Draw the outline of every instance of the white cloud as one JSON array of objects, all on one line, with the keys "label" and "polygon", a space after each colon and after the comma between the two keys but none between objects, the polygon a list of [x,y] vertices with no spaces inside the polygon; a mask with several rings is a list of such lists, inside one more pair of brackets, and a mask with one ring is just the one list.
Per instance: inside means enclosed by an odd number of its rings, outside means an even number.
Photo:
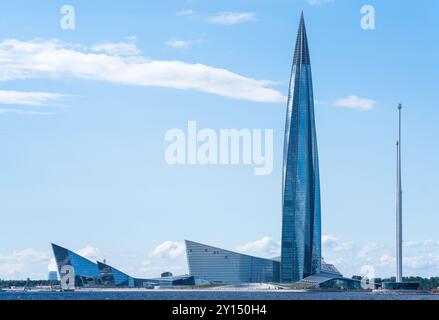
[{"label": "white cloud", "polygon": [[329,235],[322,235],[322,242],[323,246],[331,247],[337,244],[338,243],[338,239],[336,237]]},{"label": "white cloud", "polygon": [[432,271],[436,273],[436,277],[439,267],[439,255],[437,252],[433,253],[434,252],[429,252],[429,253],[422,255],[413,256],[409,256],[403,257],[403,264],[406,268],[418,270],[434,270]]},{"label": "white cloud", "polygon": [[53,256],[50,260],[50,261],[47,268],[49,272],[52,271],[57,271],[57,266],[56,261],[54,257]]},{"label": "white cloud", "polygon": [[141,268],[134,271],[134,272],[138,277],[145,278],[158,277],[163,272],[167,271],[171,272],[175,275],[187,274],[186,248],[184,243],[172,241],[166,241],[151,249],[141,264]]},{"label": "white cloud", "polygon": [[335,1],[333,0],[307,0],[307,2],[311,5],[319,5],[327,3],[331,3]]},{"label": "white cloud", "polygon": [[[333,236],[323,235],[322,242],[325,247],[324,254],[325,260],[330,263],[334,263],[337,268],[347,277],[354,275],[361,275],[361,269],[366,264],[372,266],[375,270],[376,276],[382,278],[394,276],[396,271],[396,261],[394,252],[395,248],[394,243],[386,243],[372,242],[364,243],[356,250],[337,251],[333,249],[339,247],[339,242],[337,238]],[[439,246],[437,246],[437,240],[430,240],[428,241],[419,240],[415,241],[406,241],[404,244],[404,253],[403,260],[404,274],[407,276],[419,276],[426,277],[437,276],[439,269]]]},{"label": "white cloud", "polygon": [[187,10],[182,10],[176,13],[177,16],[191,16],[195,14],[194,10],[190,9],[185,9]]},{"label": "white cloud", "polygon": [[258,254],[262,256],[271,258],[280,255],[280,243],[275,241],[271,237],[267,236],[259,240],[248,242],[245,244],[237,246],[236,249],[244,253],[254,254]]},{"label": "white cloud", "polygon": [[322,235],[322,245],[325,247],[334,251],[347,251],[352,249],[354,245],[354,241],[348,241],[342,242],[338,240],[339,239],[334,236],[328,235]]},{"label": "white cloud", "polygon": [[191,41],[181,40],[170,40],[165,43],[165,44],[169,47],[176,49],[186,49],[190,47],[192,43]]},{"label": "white cloud", "polygon": [[75,253],[88,259],[92,261],[96,261],[98,260],[102,261],[103,260],[103,256],[100,250],[94,246],[88,245],[87,246],[81,249],[75,250]]},{"label": "white cloud", "polygon": [[335,246],[334,251],[347,251],[352,249],[354,245],[354,242],[352,241],[346,241],[348,242],[343,242],[339,244],[340,245],[336,247]]},{"label": "white cloud", "polygon": [[195,45],[202,43],[202,40],[185,40],[173,39],[165,42],[165,45],[171,48],[178,49],[187,49]]},{"label": "white cloud", "polygon": [[136,270],[135,273],[136,277],[143,278],[155,278],[159,277],[161,273],[166,271],[171,272],[175,275],[180,275],[187,274],[187,270],[186,263],[184,263],[182,259],[162,260],[156,260],[158,259],[152,260],[146,259],[141,263],[141,268]]},{"label": "white cloud", "polygon": [[25,249],[23,250],[14,250],[11,255],[7,256],[0,256],[0,261],[5,261],[3,260],[17,262],[19,263],[27,261],[31,261],[38,262],[45,261],[48,259],[49,255],[47,252],[39,251],[32,249]]},{"label": "white cloud", "polygon": [[368,258],[371,254],[380,249],[384,246],[376,242],[369,242],[360,248],[360,249],[357,254],[358,257],[364,258]]},{"label": "white cloud", "polygon": [[38,116],[49,115],[53,115],[53,112],[44,112],[27,110],[15,109],[10,109],[0,108],[0,115],[3,114],[10,114],[21,115]]},{"label": "white cloud", "polygon": [[37,273],[40,269],[47,270],[47,266],[51,256],[48,252],[31,249],[25,249],[23,250],[15,250],[9,255],[0,255],[0,278],[5,279],[13,280],[14,279],[25,279],[28,277],[34,279],[38,278]]},{"label": "white cloud", "polygon": [[185,246],[183,243],[170,241],[165,241],[154,248],[149,254],[150,257],[163,258],[167,258],[174,259],[183,256],[185,253]]},{"label": "white cloud", "polygon": [[425,253],[438,252],[439,254],[439,241],[430,239],[431,240],[415,241],[410,241],[412,240],[407,241],[403,241],[403,246],[407,252],[412,252]]},{"label": "white cloud", "polygon": [[379,259],[379,261],[382,266],[391,267],[395,266],[396,260],[392,255],[385,253],[387,254],[382,255]]},{"label": "white cloud", "polygon": [[416,247],[420,245],[420,243],[415,241],[403,241],[403,246],[406,247]]},{"label": "white cloud", "polygon": [[0,90],[0,104],[13,105],[41,106],[51,104],[57,100],[65,96],[61,94],[42,92],[28,92],[10,91]]},{"label": "white cloud", "polygon": [[[112,265],[132,276],[143,278],[159,277],[161,272],[166,271],[170,271],[177,275],[187,274],[187,265],[184,253],[185,249],[184,245],[176,242],[171,242],[171,245],[165,243],[157,247],[145,258],[145,254],[124,252],[120,253],[110,252],[105,251],[107,260]],[[15,280],[25,279],[29,277],[34,280],[42,280],[47,279],[48,271],[56,271],[57,267],[52,251],[40,251],[32,249],[26,249],[24,250],[15,250],[11,253],[7,255],[0,254],[0,279]],[[88,245],[74,252],[92,261],[98,260],[103,261],[103,255],[101,250],[91,245]]]},{"label": "white cloud", "polygon": [[424,245],[427,246],[439,246],[439,241],[435,240],[426,240],[425,242],[424,240]]},{"label": "white cloud", "polygon": [[328,103],[327,101],[319,100],[314,100],[314,103],[317,105],[327,105]]},{"label": "white cloud", "polygon": [[224,25],[228,26],[237,24],[256,20],[256,16],[255,13],[247,12],[241,12],[243,13],[235,12],[222,12],[208,19],[208,22],[215,24]]},{"label": "white cloud", "polygon": [[118,43],[114,43],[106,42],[107,43],[103,43],[97,44],[91,47],[91,50],[94,52],[117,56],[135,56],[140,54],[141,53],[138,47],[133,43],[126,43],[122,42]]},{"label": "white cloud", "polygon": [[[277,90],[269,87],[275,83],[271,81],[251,79],[225,69],[212,67],[201,64],[194,64],[177,61],[168,61],[152,60],[140,55],[136,56],[116,53],[115,47],[108,44],[104,47],[86,48],[80,45],[67,44],[56,40],[49,41],[39,40],[26,42],[17,40],[2,40],[0,44],[0,81],[27,79],[46,78],[54,79],[63,78],[103,81],[117,84],[137,86],[154,86],[187,90],[191,90],[218,95],[224,97],[241,100],[276,103],[285,101],[285,97]],[[97,53],[97,49],[107,51]]]},{"label": "white cloud", "polygon": [[336,100],[335,105],[335,106],[340,107],[356,109],[365,110],[370,110],[374,108],[376,104],[376,101],[369,99],[360,98],[360,97],[353,95],[349,96],[349,97]]}]

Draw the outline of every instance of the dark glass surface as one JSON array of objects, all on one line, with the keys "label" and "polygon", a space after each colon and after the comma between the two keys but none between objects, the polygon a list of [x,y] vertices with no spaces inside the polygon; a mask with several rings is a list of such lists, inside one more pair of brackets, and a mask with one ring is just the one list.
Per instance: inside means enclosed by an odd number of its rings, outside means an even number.
[{"label": "dark glass surface", "polygon": [[281,282],[295,282],[320,271],[321,257],[321,218],[319,168],[314,110],[313,85],[309,52],[305,24],[302,15],[297,38],[291,77],[287,109],[286,126],[284,141],[283,194],[283,216],[281,250]]}]

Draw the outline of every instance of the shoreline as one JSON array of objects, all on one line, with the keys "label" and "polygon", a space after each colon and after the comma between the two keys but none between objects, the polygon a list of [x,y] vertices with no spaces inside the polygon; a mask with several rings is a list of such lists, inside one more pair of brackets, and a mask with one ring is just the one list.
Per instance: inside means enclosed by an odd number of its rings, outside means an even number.
[{"label": "shoreline", "polygon": [[343,294],[364,294],[373,296],[386,295],[422,295],[435,296],[439,295],[432,292],[426,291],[366,291],[333,290],[329,290],[279,289],[245,289],[241,288],[237,289],[228,288],[216,289],[177,289],[173,288],[165,289],[167,288],[155,289],[113,289],[97,288],[88,288],[86,289],[77,289],[73,291],[67,291],[43,289],[33,289],[29,290],[15,289],[4,289],[0,290],[0,294],[5,293],[33,294],[34,293],[68,293],[72,294],[91,293],[152,293],[150,294],[167,292],[172,293],[252,293],[257,294],[266,293],[287,294],[291,293],[302,294],[336,293]]}]

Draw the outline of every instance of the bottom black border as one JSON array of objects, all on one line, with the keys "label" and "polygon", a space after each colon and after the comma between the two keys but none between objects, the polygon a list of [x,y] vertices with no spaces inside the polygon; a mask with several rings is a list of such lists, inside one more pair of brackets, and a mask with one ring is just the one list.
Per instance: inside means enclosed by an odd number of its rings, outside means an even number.
[{"label": "bottom black border", "polygon": [[[149,301],[0,301],[0,311],[2,315],[10,314],[33,317],[38,316],[60,319],[75,316],[86,318],[92,316],[102,318],[108,317],[113,319],[115,315],[122,316],[122,319],[232,319],[303,319],[304,315],[308,314],[310,319],[319,316],[355,319],[360,316],[375,318],[389,317],[389,319],[395,319],[399,314],[406,317],[410,314],[417,317],[424,316],[430,317],[438,311],[439,301],[413,301],[409,300],[361,301],[344,300],[322,301],[259,301],[210,301],[206,300],[192,301],[176,301],[172,300],[162,301],[147,300]],[[191,311],[198,312],[197,314],[174,314],[177,308],[184,313],[184,307],[192,307]],[[205,308],[204,317],[199,313],[200,309],[195,308]],[[227,312],[225,306],[229,306]],[[248,306],[254,306],[251,310]],[[250,309],[251,313],[246,314]],[[220,310],[219,305],[223,306]]]}]

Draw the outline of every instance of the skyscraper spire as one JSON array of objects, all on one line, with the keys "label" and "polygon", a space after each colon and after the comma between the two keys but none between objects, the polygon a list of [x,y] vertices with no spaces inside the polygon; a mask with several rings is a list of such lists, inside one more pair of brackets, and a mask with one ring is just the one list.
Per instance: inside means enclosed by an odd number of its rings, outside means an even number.
[{"label": "skyscraper spire", "polygon": [[283,185],[283,214],[281,254],[281,281],[286,283],[298,281],[310,275],[320,273],[321,261],[321,218],[319,168],[314,111],[314,103],[312,79],[309,50],[304,17],[303,12],[300,21],[294,55],[288,99],[284,148]]},{"label": "skyscraper spire", "polygon": [[299,28],[297,35],[296,45],[295,49],[293,65],[296,64],[310,64],[310,58],[308,44],[307,36],[304,17],[303,12],[302,13],[300,21]]}]

